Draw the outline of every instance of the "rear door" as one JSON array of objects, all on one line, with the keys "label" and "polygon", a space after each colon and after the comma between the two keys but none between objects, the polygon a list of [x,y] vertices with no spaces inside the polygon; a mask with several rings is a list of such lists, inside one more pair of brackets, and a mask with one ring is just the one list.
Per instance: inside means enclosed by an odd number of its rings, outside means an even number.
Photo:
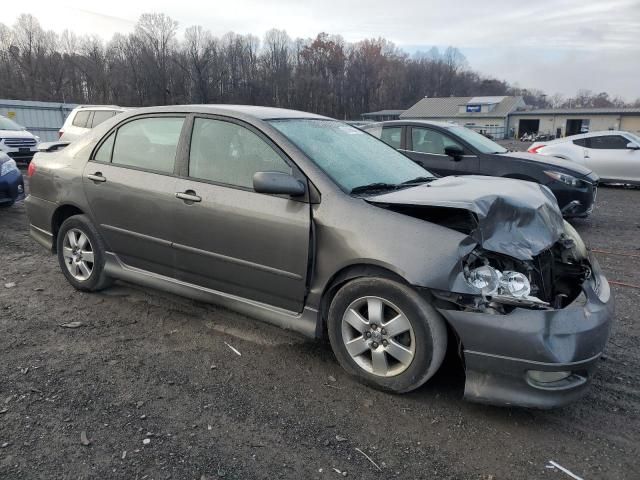
[{"label": "rear door", "polygon": [[297,312],[302,310],[306,293],[311,225],[310,205],[306,199],[294,199],[287,196],[256,193],[253,189],[253,174],[259,171],[279,171],[293,174],[302,181],[307,181],[281,150],[259,131],[252,126],[224,117],[209,116],[194,118],[186,169],[176,185],[176,209],[175,230],[173,234],[178,279],[218,291]]},{"label": "rear door", "polygon": [[[403,152],[426,169],[441,176],[473,174],[478,173],[479,164],[478,157],[471,152],[460,143],[450,136],[438,130],[425,127],[411,126],[407,128],[406,139],[406,148]],[[465,153],[463,157],[456,161],[449,156],[445,154],[444,149],[450,145],[456,145],[462,149]]]},{"label": "rear door", "polygon": [[615,180],[635,182],[640,181],[640,150],[628,149],[627,145],[632,141],[627,138],[618,134],[606,135],[588,137],[584,151],[584,159],[585,165],[593,170],[602,178],[606,180]]},{"label": "rear door", "polygon": [[176,179],[174,175],[176,155],[185,119],[184,115],[155,115],[143,117],[137,117],[122,124],[112,131],[101,141],[84,170],[83,184],[94,221],[107,244],[107,249],[115,254],[127,265],[167,276],[173,276],[174,251],[171,247],[172,219],[176,207],[175,203]]}]

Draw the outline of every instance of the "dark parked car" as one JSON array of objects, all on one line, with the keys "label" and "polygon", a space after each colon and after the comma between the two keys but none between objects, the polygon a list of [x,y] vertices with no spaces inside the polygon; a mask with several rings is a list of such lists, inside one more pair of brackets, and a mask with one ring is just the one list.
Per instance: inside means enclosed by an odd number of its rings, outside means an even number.
[{"label": "dark parked car", "polygon": [[38,153],[31,165],[31,192],[26,201],[32,237],[56,255],[65,278],[80,291],[95,291],[117,278],[220,304],[312,337],[328,337],[340,365],[364,382],[394,392],[408,392],[420,386],[440,368],[448,343],[463,356],[466,373],[465,397],[477,401],[540,407],[561,405],[582,396],[608,339],[614,303],[606,278],[574,229],[564,221],[550,191],[535,183],[488,177],[450,177],[436,180],[429,172],[374,137],[344,123],[308,113],[250,106],[173,106],[131,110],[107,121],[60,151]]},{"label": "dark parked car", "polygon": [[485,175],[519,179],[535,182],[549,187],[554,194],[565,217],[587,217],[591,212],[594,206],[599,177],[589,169],[576,163],[552,157],[544,157],[525,152],[511,152],[492,140],[470,129],[449,123],[417,120],[401,120],[378,123],[359,127],[389,144],[432,172],[440,176],[457,175]]},{"label": "dark parked car", "polygon": [[0,208],[4,207],[8,207],[14,204],[18,200],[24,198],[24,184],[22,175],[16,164],[16,162],[7,155],[1,152],[0,153]]}]

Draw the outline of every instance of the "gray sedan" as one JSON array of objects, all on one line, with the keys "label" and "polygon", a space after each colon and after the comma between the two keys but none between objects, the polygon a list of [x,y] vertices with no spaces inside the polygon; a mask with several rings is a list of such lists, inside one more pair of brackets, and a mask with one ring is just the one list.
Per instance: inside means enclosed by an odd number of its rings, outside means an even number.
[{"label": "gray sedan", "polygon": [[437,372],[449,346],[462,356],[466,372],[465,396],[475,401],[552,408],[582,396],[606,343],[613,314],[613,301],[607,280],[573,228],[564,221],[551,191],[535,183],[475,176],[435,179],[428,171],[369,134],[341,122],[308,113],[270,108],[222,105],[157,107],[129,111],[105,122],[63,150],[37,153],[30,170],[31,195],[26,200],[32,237],[57,256],[63,275],[79,291],[97,291],[120,279],[225,306],[311,337],[328,337],[340,365],[368,385],[399,393],[415,390]]}]

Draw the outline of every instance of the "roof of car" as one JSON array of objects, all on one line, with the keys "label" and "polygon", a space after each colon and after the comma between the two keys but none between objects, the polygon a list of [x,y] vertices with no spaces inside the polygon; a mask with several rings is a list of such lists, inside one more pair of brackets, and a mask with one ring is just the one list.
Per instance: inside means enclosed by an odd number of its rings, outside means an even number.
[{"label": "roof of car", "polygon": [[393,120],[368,124],[360,128],[366,129],[377,126],[406,125],[417,125],[421,124],[435,126],[443,128],[448,128],[458,126],[457,124],[448,122],[436,121],[417,119],[407,119],[403,120]]},{"label": "roof of car", "polygon": [[601,131],[590,132],[568,136],[545,142],[536,142],[539,143],[544,143],[546,144],[567,142],[580,139],[608,135],[620,135],[627,134],[628,132],[617,130],[607,130]]},{"label": "roof of car", "polygon": [[122,111],[131,109],[131,107],[125,107],[114,105],[79,105],[74,108],[77,110],[87,109],[98,110],[117,110]]},{"label": "roof of car", "polygon": [[280,108],[248,105],[210,104],[197,104],[195,105],[181,105],[150,107],[146,107],[135,110],[135,113],[173,112],[188,113],[208,113],[212,114],[249,116],[263,120],[274,119],[290,119],[294,118],[317,119],[330,119],[330,118],[315,114],[301,111]]}]

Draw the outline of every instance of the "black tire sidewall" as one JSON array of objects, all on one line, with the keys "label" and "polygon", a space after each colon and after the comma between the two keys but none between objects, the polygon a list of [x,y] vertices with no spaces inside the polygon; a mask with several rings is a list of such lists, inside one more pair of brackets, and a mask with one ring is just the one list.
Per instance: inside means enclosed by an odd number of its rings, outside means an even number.
[{"label": "black tire sidewall", "polygon": [[[65,277],[74,288],[84,291],[93,291],[98,290],[104,287],[106,283],[106,277],[104,273],[105,253],[104,245],[97,231],[87,216],[83,215],[75,215],[65,220],[62,224],[57,234],[56,245],[57,256],[60,267]],[[62,253],[63,249],[64,239],[68,231],[75,228],[87,236],[91,244],[94,255],[94,263],[92,272],[88,279],[81,281],[74,278],[68,270]]]},{"label": "black tire sidewall", "polygon": [[[419,387],[433,375],[442,362],[446,348],[447,337],[444,322],[436,310],[423,299],[415,290],[408,286],[395,281],[381,278],[365,278],[354,279],[342,287],[334,297],[329,310],[328,321],[328,334],[333,351],[342,367],[361,381],[367,384],[383,390],[399,393],[407,392]],[[381,377],[365,371],[353,360],[347,351],[342,336],[342,317],[348,306],[357,299],[366,296],[375,296],[383,298],[398,307],[408,318],[413,329],[416,347],[413,361],[405,371],[393,377]]]}]

